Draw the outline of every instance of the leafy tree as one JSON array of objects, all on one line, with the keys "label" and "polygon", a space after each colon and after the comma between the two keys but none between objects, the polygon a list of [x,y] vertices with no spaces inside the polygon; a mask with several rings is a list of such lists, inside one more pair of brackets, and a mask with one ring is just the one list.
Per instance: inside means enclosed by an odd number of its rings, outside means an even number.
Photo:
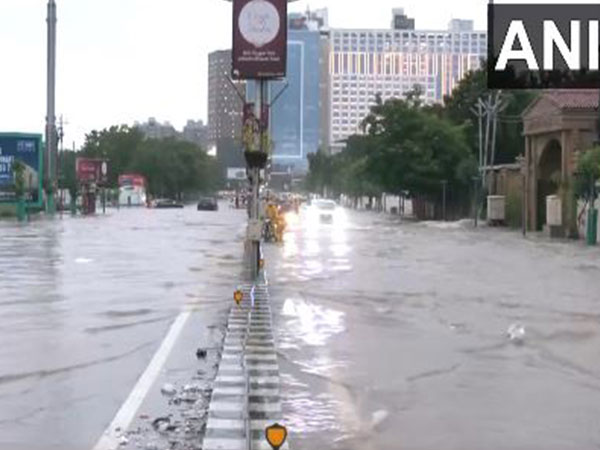
[{"label": "leafy tree", "polygon": [[316,153],[308,154],[309,172],[305,182],[307,187],[310,191],[324,195],[326,187],[331,185],[333,175],[332,166],[332,157],[326,154],[323,150],[319,149]]},{"label": "leafy tree", "polygon": [[59,188],[68,190],[71,197],[72,198],[76,197],[78,186],[76,175],[76,164],[77,152],[71,151],[64,151],[60,153],[60,170],[61,172],[59,180]]},{"label": "leafy tree", "polygon": [[86,140],[81,152],[81,156],[108,159],[109,163],[108,185],[115,187],[118,185],[118,176],[124,173],[139,173],[145,176],[148,182],[149,193],[153,196],[182,198],[186,194],[216,189],[221,181],[216,160],[195,144],[171,138],[165,139],[145,139],[137,128],[121,125],[98,131],[93,131],[86,136]]},{"label": "leafy tree", "polygon": [[579,160],[577,168],[578,177],[576,177],[575,192],[578,197],[589,201],[594,200],[597,196],[596,190],[591,188],[600,180],[600,147],[595,147],[585,152]]}]

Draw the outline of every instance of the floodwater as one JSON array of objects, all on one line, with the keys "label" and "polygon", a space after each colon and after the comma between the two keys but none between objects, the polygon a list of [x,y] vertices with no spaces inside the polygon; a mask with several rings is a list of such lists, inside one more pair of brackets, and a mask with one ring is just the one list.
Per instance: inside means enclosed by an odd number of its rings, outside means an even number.
[{"label": "floodwater", "polygon": [[[198,310],[195,319],[188,321],[201,332],[203,311],[226,308],[233,282],[240,272],[242,241],[246,218],[243,211],[233,211],[224,206],[220,212],[198,212],[192,206],[182,210],[112,209],[104,216],[40,220],[24,225],[0,221],[0,450],[79,450],[92,448],[145,369],[172,322],[184,307]],[[192,356],[198,342],[184,342]]]},{"label": "floodwater", "polygon": [[[282,247],[269,246],[266,250],[284,391],[284,414],[293,449],[406,450],[443,448],[460,450],[600,449],[600,252],[577,243],[555,243],[536,237],[525,240],[517,233],[493,229],[473,229],[464,223],[442,224],[401,224],[389,216],[345,211],[329,226],[305,218],[290,230]],[[509,327],[524,330],[524,335],[508,337]]]},{"label": "floodwater", "polygon": [[[265,253],[282,377],[284,416],[293,449],[404,450],[439,448],[461,450],[600,449],[600,252],[575,243],[557,243],[501,230],[467,228],[466,224],[406,224],[389,216],[341,210],[331,225],[320,225],[307,211],[290,229],[282,246],[266,245]],[[43,220],[24,225],[0,221],[0,450],[89,450],[110,422],[154,354],[174,318],[186,307],[196,310],[174,351],[180,384],[186,383],[189,362],[215,312],[226,310],[241,267],[245,212],[223,209],[217,213],[201,213],[190,207],[182,211],[112,210],[105,216]],[[161,414],[160,386],[154,387],[149,412]],[[511,340],[507,332],[522,327],[524,335]],[[223,326],[226,314],[220,315],[216,326]]]}]

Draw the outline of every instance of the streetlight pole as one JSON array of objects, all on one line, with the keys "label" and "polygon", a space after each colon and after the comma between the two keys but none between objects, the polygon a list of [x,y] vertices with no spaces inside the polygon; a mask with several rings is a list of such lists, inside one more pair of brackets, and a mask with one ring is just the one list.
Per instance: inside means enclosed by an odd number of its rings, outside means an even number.
[{"label": "streetlight pole", "polygon": [[56,189],[57,171],[57,140],[55,106],[56,44],[56,25],[57,21],[56,6],[55,0],[48,0],[47,27],[47,101],[46,128],[46,147],[45,151],[46,173],[46,181],[45,185],[46,195],[46,212],[52,216],[55,212],[56,207],[54,197]]}]

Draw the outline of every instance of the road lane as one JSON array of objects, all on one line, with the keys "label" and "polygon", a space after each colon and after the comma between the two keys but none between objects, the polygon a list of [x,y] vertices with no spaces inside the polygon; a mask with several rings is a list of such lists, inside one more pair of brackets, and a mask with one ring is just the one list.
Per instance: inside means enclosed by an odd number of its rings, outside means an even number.
[{"label": "road lane", "polygon": [[[232,279],[239,273],[245,216],[243,212],[223,208],[218,213],[198,212],[192,207],[179,211],[132,209],[110,210],[108,215],[89,218],[65,218],[52,221],[39,221],[24,225],[0,221],[0,314],[2,318],[0,335],[0,448],[36,450],[92,448],[127,397],[159,347],[173,321],[183,308],[207,311],[191,322],[203,328],[212,324],[201,322],[223,318],[213,313],[224,308],[223,299],[230,296]],[[195,352],[197,341],[178,345],[188,345]]]}]

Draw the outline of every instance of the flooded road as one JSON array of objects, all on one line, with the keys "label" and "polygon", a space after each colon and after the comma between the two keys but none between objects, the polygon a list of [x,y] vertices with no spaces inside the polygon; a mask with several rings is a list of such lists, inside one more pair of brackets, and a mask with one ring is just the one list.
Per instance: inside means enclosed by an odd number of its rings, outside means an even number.
[{"label": "flooded road", "polygon": [[[525,240],[517,233],[486,229],[473,230],[459,224],[398,224],[391,217],[346,211],[329,226],[305,219],[290,230],[282,247],[270,247],[266,250],[284,390],[284,411],[294,449],[466,449],[574,449],[600,449],[600,252],[574,243],[552,243],[537,239]],[[523,336],[507,336],[510,326],[524,329]]]},{"label": "flooded road", "polygon": [[[600,252],[574,243],[550,243],[539,239],[523,240],[518,234],[499,230],[472,230],[460,224],[401,224],[389,216],[345,211],[336,216],[333,225],[321,225],[306,214],[287,232],[284,245],[265,247],[283,390],[283,407],[293,449],[507,449],[600,449]],[[241,268],[245,213],[224,208],[219,213],[200,213],[191,208],[180,211],[120,210],[93,218],[70,218],[19,225],[2,221],[0,229],[0,450],[90,450],[129,394],[182,308],[194,311],[173,352],[174,363],[164,370],[144,407],[143,427],[165,410],[159,387],[167,380],[179,388],[189,381],[190,366],[195,373],[196,348],[203,342],[217,342],[223,334],[202,338],[224,324],[232,287]],[[508,336],[510,327],[524,330],[524,336]],[[212,367],[218,354],[210,354],[206,364]]]},{"label": "flooded road", "polygon": [[[146,367],[171,324],[183,308],[195,310],[188,326],[202,327],[215,311],[227,309],[233,281],[239,274],[242,254],[242,239],[246,220],[244,211],[228,210],[225,205],[219,213],[197,212],[194,207],[180,210],[113,209],[105,216],[36,221],[26,225],[0,221],[0,448],[15,450],[79,450],[92,448]],[[198,342],[188,342],[189,354],[195,353]],[[188,330],[183,335],[194,335]]]}]

